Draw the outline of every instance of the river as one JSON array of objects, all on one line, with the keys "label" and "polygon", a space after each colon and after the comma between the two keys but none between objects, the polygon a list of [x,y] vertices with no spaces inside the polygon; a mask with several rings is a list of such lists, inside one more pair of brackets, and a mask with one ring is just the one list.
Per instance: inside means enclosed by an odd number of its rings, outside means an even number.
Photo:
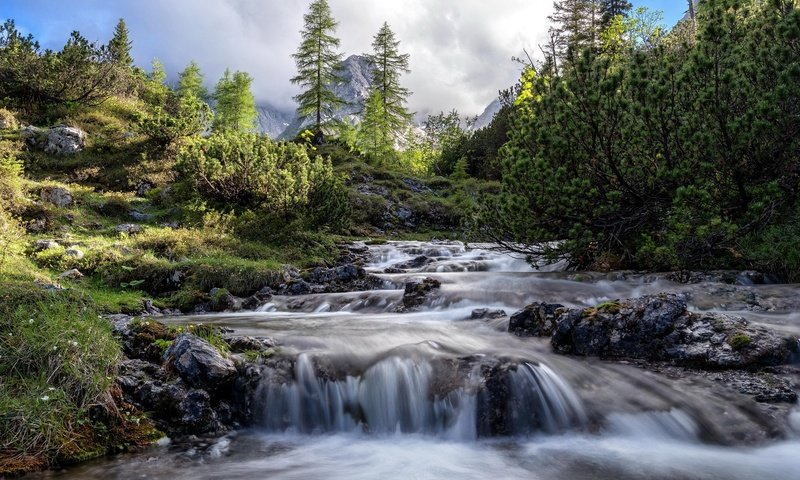
[{"label": "river", "polygon": [[[800,408],[781,417],[787,407],[758,405],[749,397],[730,390],[713,374],[670,375],[632,363],[554,355],[546,339],[518,338],[507,333],[508,318],[471,319],[474,309],[504,310],[509,315],[533,301],[557,302],[571,307],[662,292],[686,293],[692,309],[728,311],[790,334],[800,334],[800,316],[795,307],[800,290],[796,285],[753,285],[743,276],[737,286],[711,280],[693,284],[671,282],[661,275],[565,273],[558,264],[534,271],[526,262],[480,246],[469,248],[460,243],[393,242],[370,247],[373,258],[367,268],[385,281],[383,290],[275,298],[256,312],[167,319],[171,323],[214,323],[243,335],[270,336],[281,344],[280,356],[293,359],[289,369],[267,369],[258,392],[259,426],[217,439],[178,443],[165,442],[144,452],[100,460],[64,470],[36,474],[29,478],[86,479],[419,479],[794,479],[800,477]],[[426,277],[438,279],[442,287],[415,313],[396,313],[406,280]],[[507,387],[499,400],[482,392],[486,370],[502,371]],[[401,273],[383,273],[388,268],[417,259],[419,264]]]}]

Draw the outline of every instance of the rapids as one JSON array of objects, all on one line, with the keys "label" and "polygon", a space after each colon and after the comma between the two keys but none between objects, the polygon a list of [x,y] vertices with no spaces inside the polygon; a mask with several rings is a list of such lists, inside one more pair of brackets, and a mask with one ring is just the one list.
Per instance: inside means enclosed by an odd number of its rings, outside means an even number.
[{"label": "rapids", "polygon": [[[755,406],[752,398],[727,389],[715,375],[664,374],[632,364],[554,355],[546,339],[521,339],[507,333],[508,318],[471,319],[473,309],[503,310],[509,315],[533,301],[557,302],[569,306],[592,306],[601,302],[663,292],[685,293],[694,310],[728,311],[790,334],[800,334],[799,287],[795,285],[732,285],[710,280],[692,284],[674,283],[664,276],[629,273],[603,274],[564,272],[561,264],[533,270],[526,261],[491,250],[488,245],[467,246],[454,242],[393,242],[369,247],[373,258],[367,269],[384,280],[383,290],[275,298],[256,312],[173,318],[172,323],[206,322],[233,329],[236,334],[273,337],[281,344],[280,360],[265,368],[256,399],[258,426],[211,441],[165,444],[145,452],[98,461],[62,471],[37,474],[30,478],[181,479],[490,479],[795,479],[800,475],[800,409],[781,417],[779,407]],[[442,286],[416,313],[397,313],[406,280],[427,277],[438,279]]]}]

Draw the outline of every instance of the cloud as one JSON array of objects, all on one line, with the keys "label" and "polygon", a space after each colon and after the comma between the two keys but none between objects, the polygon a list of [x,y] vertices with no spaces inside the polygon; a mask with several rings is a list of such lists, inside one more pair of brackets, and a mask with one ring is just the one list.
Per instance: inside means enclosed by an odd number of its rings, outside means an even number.
[{"label": "cloud", "polygon": [[[254,93],[260,103],[270,103],[287,111],[295,108],[291,97],[298,92],[289,81],[296,71],[292,55],[299,44],[302,21],[308,2],[278,0],[73,0],[66,9],[60,0],[10,0],[19,4],[16,10],[27,14],[20,25],[35,32],[45,45],[59,48],[71,29],[78,29],[90,39],[107,40],[118,17],[126,18],[134,44],[133,53],[137,64],[147,66],[153,58],[159,58],[173,77],[191,60],[197,60],[206,75],[208,85],[212,86],[226,68],[247,71],[254,77]],[[333,14],[339,23],[337,34],[342,39],[342,51],[346,56],[371,51],[372,37],[384,21],[389,22],[401,43],[400,50],[411,55],[411,71],[402,81],[414,94],[409,102],[410,109],[422,113],[455,108],[466,114],[479,114],[498,92],[514,83],[519,73],[519,66],[510,61],[511,57],[521,55],[524,47],[533,52],[544,39],[552,3],[548,0],[329,0]]]}]

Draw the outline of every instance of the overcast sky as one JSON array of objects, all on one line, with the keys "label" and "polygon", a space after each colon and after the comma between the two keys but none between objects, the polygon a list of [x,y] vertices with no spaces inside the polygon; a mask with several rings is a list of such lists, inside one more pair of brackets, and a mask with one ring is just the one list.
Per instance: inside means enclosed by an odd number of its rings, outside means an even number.
[{"label": "overcast sky", "polygon": [[[302,20],[310,0],[0,0],[0,17],[16,19],[19,28],[34,34],[45,47],[60,48],[71,30],[77,29],[91,40],[107,42],[118,18],[124,18],[130,28],[135,62],[148,67],[152,58],[160,58],[172,78],[192,59],[197,61],[206,75],[206,82],[211,88],[226,67],[249,72],[254,78],[254,93],[259,103],[270,103],[281,109],[294,110],[292,98],[297,92],[288,80],[296,72],[291,54],[297,50]],[[333,14],[339,23],[337,34],[342,40],[341,50],[346,56],[368,52],[374,35],[384,21],[388,21],[401,43],[401,51],[409,53],[412,72],[403,78],[403,83],[414,92],[409,105],[411,110],[424,113],[456,108],[463,114],[478,115],[500,90],[514,84],[520,68],[510,57],[523,55],[523,48],[534,53],[545,38],[552,0],[329,0]],[[666,23],[671,24],[682,14],[682,2],[675,0],[643,0],[633,3],[667,11]]]}]

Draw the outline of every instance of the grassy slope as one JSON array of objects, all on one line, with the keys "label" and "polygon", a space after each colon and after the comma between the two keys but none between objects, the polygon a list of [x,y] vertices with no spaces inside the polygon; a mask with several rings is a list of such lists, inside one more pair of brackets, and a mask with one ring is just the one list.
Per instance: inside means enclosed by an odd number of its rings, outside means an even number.
[{"label": "grassy slope", "polygon": [[[78,126],[88,133],[87,147],[76,155],[65,157],[52,156],[28,147],[16,131],[0,132],[0,156],[13,155],[24,161],[25,175],[9,207],[24,225],[38,224],[42,231],[30,231],[0,246],[4,259],[0,267],[0,475],[77,461],[147,443],[155,434],[147,421],[121,401],[112,381],[120,351],[101,313],[141,313],[146,299],[158,306],[188,310],[208,297],[210,289],[218,287],[244,297],[270,281],[288,264],[305,267],[334,263],[338,252],[335,241],[354,237],[292,232],[270,236],[270,241],[242,240],[225,231],[224,222],[212,221],[198,227],[174,227],[186,213],[170,198],[168,185],[173,179],[171,152],[152,150],[133,127],[139,105],[133,100],[112,99],[100,106],[53,112],[51,122]],[[463,220],[454,213],[470,197],[446,179],[415,179],[389,169],[372,167],[338,148],[323,148],[319,153],[333,157],[337,170],[349,179],[354,214],[350,235],[410,238],[450,237]],[[70,191],[75,202],[63,209],[40,200],[42,188],[61,187]],[[143,198],[132,193],[140,180],[158,186]],[[133,234],[119,233],[118,224],[139,223],[143,231]],[[35,241],[54,240],[61,246],[36,252]],[[75,267],[85,276],[79,279],[62,278],[60,273]],[[404,222],[396,214],[400,208],[414,212],[410,222]],[[134,221],[132,211],[147,215],[147,220]],[[181,273],[181,284],[169,283],[176,271]],[[358,192],[365,184],[380,193]],[[69,254],[68,249],[83,251],[82,259]],[[98,408],[115,414],[97,415]]]}]

